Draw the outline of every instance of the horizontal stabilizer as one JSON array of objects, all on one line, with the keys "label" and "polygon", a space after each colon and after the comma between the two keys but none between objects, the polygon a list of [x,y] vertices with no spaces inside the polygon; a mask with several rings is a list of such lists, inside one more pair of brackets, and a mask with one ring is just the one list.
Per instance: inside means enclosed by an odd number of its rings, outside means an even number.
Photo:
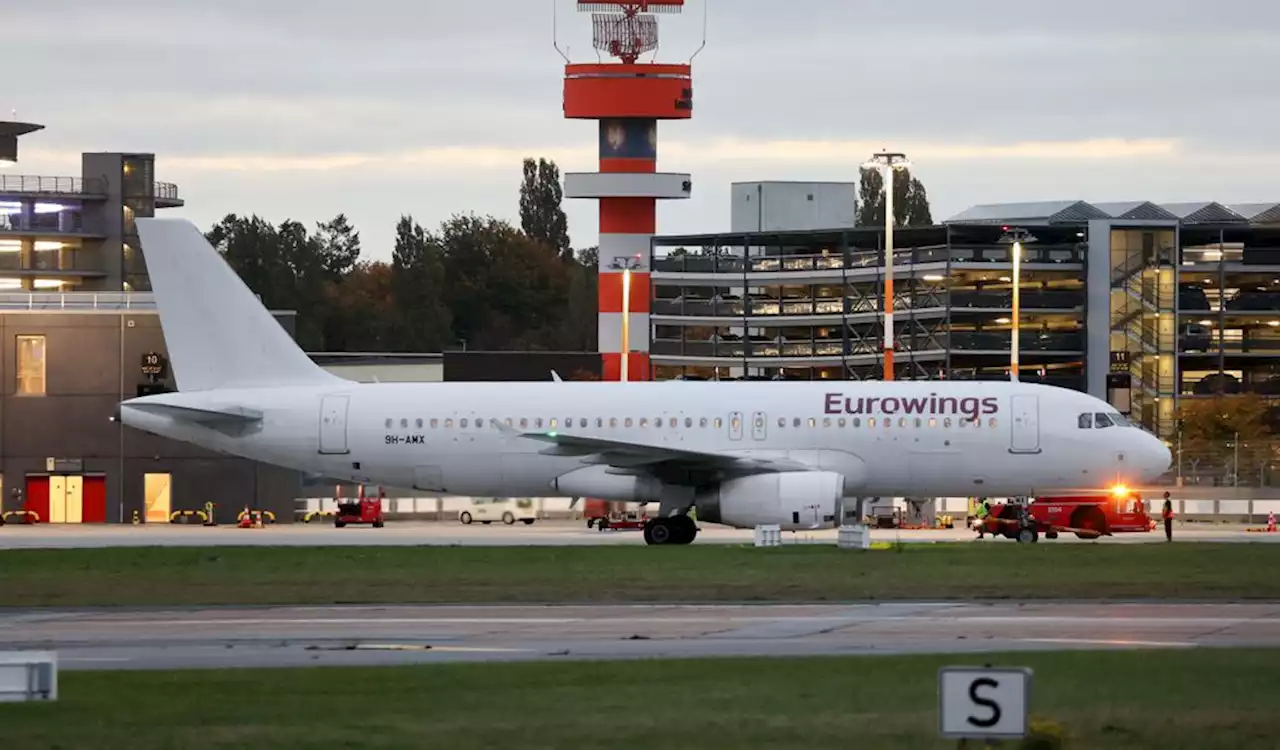
[{"label": "horizontal stabilizer", "polygon": [[146,413],[169,417],[176,420],[197,424],[231,435],[243,435],[256,430],[260,426],[263,416],[259,411],[237,406],[219,407],[215,408],[183,406],[163,403],[127,402],[123,406]]}]

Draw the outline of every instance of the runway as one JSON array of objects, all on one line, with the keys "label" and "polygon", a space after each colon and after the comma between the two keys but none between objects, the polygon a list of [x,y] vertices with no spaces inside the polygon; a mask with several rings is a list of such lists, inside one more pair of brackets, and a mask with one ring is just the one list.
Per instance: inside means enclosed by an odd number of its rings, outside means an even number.
[{"label": "runway", "polygon": [[[232,526],[207,527],[180,524],[94,525],[8,524],[0,528],[0,549],[132,547],[157,546],[549,546],[644,545],[638,531],[601,531],[587,529],[584,522],[540,521],[532,525],[464,525],[454,522],[391,522],[381,530],[366,526],[338,529],[325,522],[271,525],[258,529],[239,529]],[[1196,524],[1175,527],[1174,540],[1180,542],[1215,542],[1280,543],[1280,534],[1245,532],[1245,526]],[[872,542],[936,543],[977,541],[975,532],[965,529],[937,530],[877,530],[872,530]],[[753,531],[703,523],[695,544],[752,544]],[[783,533],[783,543],[836,544],[835,529],[809,532]],[[1121,534],[1096,541],[1101,544],[1164,543],[1163,532]],[[1053,540],[1041,539],[1042,544],[1089,543],[1070,535]],[[1015,542],[988,538],[977,543],[1011,544]]]},{"label": "runway", "polygon": [[1239,604],[1080,603],[994,604],[920,602],[853,605],[398,606],[227,608],[122,611],[8,612],[0,615],[0,649],[55,649],[61,669],[76,670],[405,664],[427,662],[670,657],[924,653],[970,653],[1023,650],[1280,646],[1280,602]]}]

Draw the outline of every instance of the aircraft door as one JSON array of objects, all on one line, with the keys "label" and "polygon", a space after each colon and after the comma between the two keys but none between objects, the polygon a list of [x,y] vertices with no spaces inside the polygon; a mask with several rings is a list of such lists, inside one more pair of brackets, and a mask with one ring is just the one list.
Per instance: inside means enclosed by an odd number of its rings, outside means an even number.
[{"label": "aircraft door", "polygon": [[752,418],[752,430],[753,440],[762,441],[766,439],[767,435],[767,415],[763,412],[754,412]]},{"label": "aircraft door", "polygon": [[732,412],[729,416],[729,436],[731,440],[741,440],[743,435],[743,414],[740,412]]},{"label": "aircraft door", "polygon": [[1012,407],[1011,422],[1011,434],[1010,453],[1037,453],[1041,452],[1040,443],[1040,433],[1038,421],[1038,395],[1014,395],[1011,400]]},{"label": "aircraft door", "polygon": [[349,395],[329,395],[322,398],[320,410],[319,441],[319,453],[324,454],[344,454],[349,453],[347,438],[347,419],[349,403]]}]

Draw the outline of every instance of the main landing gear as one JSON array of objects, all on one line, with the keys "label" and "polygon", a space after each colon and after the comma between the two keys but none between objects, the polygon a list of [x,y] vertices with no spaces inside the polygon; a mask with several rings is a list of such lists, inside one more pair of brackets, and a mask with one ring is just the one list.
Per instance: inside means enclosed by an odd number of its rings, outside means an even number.
[{"label": "main landing gear", "polygon": [[687,545],[692,543],[697,535],[698,529],[694,520],[687,515],[679,514],[673,516],[652,518],[647,521],[643,530],[643,536],[647,545]]}]

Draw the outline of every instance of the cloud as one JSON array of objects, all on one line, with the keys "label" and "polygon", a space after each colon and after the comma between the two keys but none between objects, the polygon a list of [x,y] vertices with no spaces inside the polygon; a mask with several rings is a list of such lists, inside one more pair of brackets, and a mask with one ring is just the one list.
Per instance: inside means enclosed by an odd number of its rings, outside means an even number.
[{"label": "cloud", "polygon": [[[296,154],[239,153],[194,155],[166,154],[159,159],[163,169],[187,172],[325,172],[351,170],[410,171],[425,167],[484,170],[508,170],[527,156],[546,157],[575,170],[591,170],[596,153],[594,145],[578,147],[561,146],[517,148],[493,145],[425,148],[391,152]],[[922,141],[895,145],[917,161],[1060,160],[1107,160],[1166,158],[1179,156],[1181,143],[1172,139],[1093,139],[1080,141],[1048,141],[999,144],[930,143]],[[725,162],[781,162],[799,165],[838,161],[848,163],[850,171],[884,145],[874,141],[848,141],[798,140],[778,141],[725,138],[706,142],[674,141],[660,145],[660,156],[683,171],[696,171],[696,167]],[[23,158],[67,164],[79,161],[79,154],[31,149]]]}]

